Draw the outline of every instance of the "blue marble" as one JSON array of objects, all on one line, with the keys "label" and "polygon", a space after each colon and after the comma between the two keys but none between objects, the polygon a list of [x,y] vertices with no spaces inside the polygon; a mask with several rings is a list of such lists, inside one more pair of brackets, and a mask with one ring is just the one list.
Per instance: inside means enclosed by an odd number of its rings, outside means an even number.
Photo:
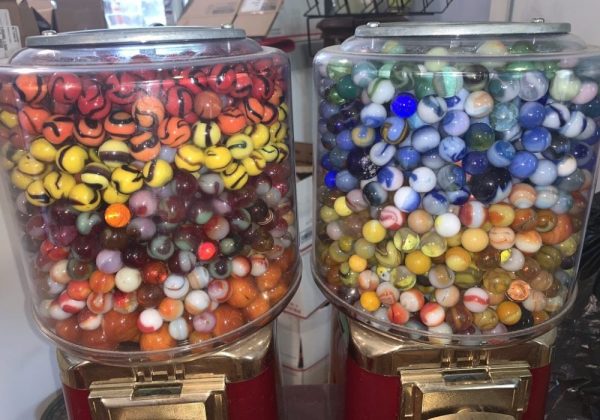
[{"label": "blue marble", "polygon": [[456,162],[463,159],[467,152],[466,144],[462,138],[454,136],[448,136],[441,140],[438,148],[439,154],[441,158],[448,162]]},{"label": "blue marble", "polygon": [[405,140],[409,132],[409,128],[406,122],[406,120],[395,116],[386,118],[380,131],[381,131],[381,135],[384,141],[391,144],[396,145],[400,144],[401,142]]},{"label": "blue marble", "polygon": [[466,203],[469,199],[470,195],[470,192],[465,188],[455,191],[447,192],[446,194],[450,203],[454,205],[462,205]]},{"label": "blue marble", "polygon": [[455,96],[449,97],[444,99],[446,103],[448,111],[455,110],[461,111],[464,110],[465,101],[468,96],[470,92],[465,89],[461,89]]},{"label": "blue marble", "polygon": [[567,106],[561,103],[552,103],[544,106],[545,114],[542,123],[543,126],[549,129],[557,130],[564,126],[569,120],[571,112]]},{"label": "blue marble", "polygon": [[319,105],[319,115],[324,118],[328,118],[334,115],[335,114],[339,113],[340,109],[339,105],[330,103],[330,102],[323,100],[322,100]]},{"label": "blue marble", "polygon": [[336,177],[338,172],[334,170],[329,170],[326,174],[324,178],[324,183],[327,187],[331,189],[335,187],[336,185]]},{"label": "blue marble", "polygon": [[568,138],[575,138],[583,133],[587,126],[587,118],[582,112],[578,111],[571,112],[569,120],[559,129],[559,133],[564,136]]},{"label": "blue marble", "polygon": [[465,186],[466,182],[466,175],[464,171],[461,167],[454,165],[446,165],[439,170],[437,174],[437,182],[439,187],[445,191],[448,192],[456,191],[461,189]]},{"label": "blue marble", "polygon": [[519,97],[527,101],[536,101],[546,95],[549,85],[548,79],[546,77],[543,72],[535,70],[524,72],[521,76],[519,82]]},{"label": "blue marble", "polygon": [[388,191],[395,191],[399,189],[403,184],[404,180],[404,176],[401,170],[394,166],[387,165],[380,169],[377,174],[377,180],[382,186],[382,187]]},{"label": "blue marble", "polygon": [[510,74],[500,74],[502,75],[493,76],[488,83],[488,91],[495,100],[499,102],[507,102],[511,101],[517,97],[519,93],[519,84],[517,79]]},{"label": "blue marble", "polygon": [[397,151],[396,155],[396,159],[398,163],[403,170],[411,170],[419,166],[421,159],[421,155],[414,147],[410,146],[400,147]]},{"label": "blue marble", "polygon": [[538,102],[526,102],[520,106],[518,119],[519,123],[522,127],[526,129],[530,129],[539,126],[543,123],[546,114],[545,107]]},{"label": "blue marble", "polygon": [[512,182],[510,172],[505,168],[490,167],[486,172],[476,177],[472,177],[469,182],[469,189],[475,198],[485,204],[490,204],[499,202],[508,196],[512,188]]},{"label": "blue marble", "polygon": [[404,186],[399,189],[395,192],[394,199],[394,203],[397,208],[404,212],[411,212],[415,210],[419,207],[421,200],[421,195],[409,186]]},{"label": "blue marble", "polygon": [[340,113],[346,127],[351,128],[357,125],[360,121],[360,113],[362,106],[359,102],[354,101],[345,105],[341,108]]},{"label": "blue marble", "polygon": [[441,123],[443,129],[445,133],[451,136],[460,136],[464,134],[468,129],[470,125],[470,120],[468,115],[463,111],[456,110],[454,111],[449,111],[444,117]]},{"label": "blue marble", "polygon": [[416,191],[420,193],[425,193],[430,191],[434,189],[436,185],[436,175],[434,171],[430,168],[422,166],[415,169],[410,173],[409,178],[409,185]]},{"label": "blue marble", "polygon": [[336,147],[329,152],[329,160],[333,168],[342,169],[346,167],[347,159],[348,159],[349,151],[341,149]]},{"label": "blue marble", "polygon": [[368,87],[369,83],[377,78],[378,73],[377,69],[373,63],[366,61],[361,62],[353,66],[351,75],[354,83],[358,86],[364,88]]},{"label": "blue marble", "polygon": [[318,121],[318,126],[317,126],[319,134],[321,134],[328,133],[327,120],[328,119],[320,118]]},{"label": "blue marble", "polygon": [[525,179],[532,175],[535,171],[538,164],[538,160],[534,154],[530,152],[526,151],[519,151],[515,154],[514,158],[509,167],[510,174],[516,178]]},{"label": "blue marble", "polygon": [[387,116],[387,112],[384,106],[379,104],[374,103],[370,103],[363,108],[360,113],[360,118],[363,125],[370,127],[376,128],[381,126],[384,122]]},{"label": "blue marble", "polygon": [[595,119],[600,117],[600,96],[597,96],[589,102],[585,104],[579,105],[575,105],[572,109],[583,112],[587,117],[595,118]]},{"label": "blue marble", "polygon": [[340,191],[344,192],[348,192],[358,187],[359,183],[358,179],[351,174],[348,170],[342,170],[336,174],[335,181],[336,186]]},{"label": "blue marble", "polygon": [[330,150],[334,147],[336,146],[336,137],[333,133],[327,132],[322,134],[321,135],[321,143],[325,149]]},{"label": "blue marble", "polygon": [[542,152],[542,156],[548,159],[556,161],[561,159],[565,156],[571,152],[571,141],[561,136],[553,136],[549,147]]},{"label": "blue marble", "polygon": [[369,155],[372,162],[378,166],[383,166],[390,162],[394,157],[396,153],[396,148],[395,146],[382,141],[374,144],[369,151]]},{"label": "blue marble", "polygon": [[555,213],[560,214],[564,214],[568,212],[572,208],[573,204],[573,198],[571,193],[564,191],[558,190],[558,198],[556,202],[550,209]]},{"label": "blue marble", "polygon": [[449,207],[449,201],[447,196],[445,192],[440,190],[435,189],[425,194],[422,200],[422,205],[425,211],[433,215],[439,215],[443,214],[447,212]]},{"label": "blue marble", "polygon": [[493,166],[500,167],[505,167],[509,166],[516,153],[515,147],[510,142],[504,141],[497,141],[492,144],[492,146],[487,150],[486,155],[488,160]]},{"label": "blue marble", "polygon": [[338,134],[345,129],[350,128],[351,126],[341,113],[339,113],[334,115],[327,119],[326,126],[327,124],[327,130],[334,134]]},{"label": "blue marble", "polygon": [[376,132],[373,128],[362,125],[359,125],[351,130],[351,140],[357,147],[364,148],[371,146],[375,142],[376,136]]},{"label": "blue marble", "polygon": [[575,139],[581,141],[586,141],[591,139],[596,136],[597,136],[598,132],[597,127],[598,129],[596,122],[591,117],[586,117],[583,131],[577,136],[576,135]]},{"label": "blue marble", "polygon": [[401,118],[408,118],[412,116],[417,110],[418,101],[415,96],[408,92],[401,92],[391,101],[390,106],[390,110],[397,116]]},{"label": "blue marble", "polygon": [[585,176],[583,170],[578,169],[569,175],[565,177],[561,177],[556,179],[555,185],[559,190],[563,191],[572,192],[580,190],[585,182]]},{"label": "blue marble", "polygon": [[362,188],[363,196],[368,203],[372,206],[379,206],[383,204],[387,201],[388,193],[379,182],[375,181],[370,181]]},{"label": "blue marble", "polygon": [[589,144],[582,142],[577,142],[572,145],[572,155],[576,158],[578,167],[582,167],[587,165],[594,157],[594,153],[592,148]]},{"label": "blue marble", "polygon": [[558,177],[556,165],[552,161],[545,159],[539,159],[537,167],[533,173],[529,176],[529,180],[534,184],[538,186],[547,186],[553,184]]},{"label": "blue marble", "polygon": [[503,140],[512,142],[520,138],[522,134],[522,130],[520,126],[521,125],[515,124],[514,126],[509,129],[505,131],[497,131],[495,132],[495,136],[496,140]]},{"label": "blue marble", "polygon": [[551,99],[550,96],[549,92],[545,92],[547,93],[543,95],[543,96],[536,101],[537,102],[543,105],[545,105],[547,104],[549,99]]},{"label": "blue marble", "polygon": [[544,127],[536,127],[525,131],[524,132],[521,139],[521,143],[525,150],[533,153],[542,152],[547,149],[550,145],[552,141],[552,137],[550,132]]},{"label": "blue marble", "polygon": [[590,145],[595,145],[600,139],[600,127],[597,126],[595,131],[594,134],[587,139],[583,140],[586,141],[584,142]]},{"label": "blue marble", "polygon": [[493,129],[497,131],[506,131],[516,125],[518,121],[518,115],[519,111],[516,105],[512,102],[506,102],[504,103],[497,103],[489,116],[490,124]]},{"label": "blue marble", "polygon": [[543,209],[548,209],[555,205],[558,200],[559,196],[558,190],[555,186],[550,185],[546,186],[536,186],[536,199],[534,204],[536,208]]},{"label": "blue marble", "polygon": [[466,154],[462,161],[462,166],[466,173],[472,175],[479,175],[484,173],[488,168],[490,164],[485,152],[479,152],[471,152]]},{"label": "blue marble", "polygon": [[445,115],[447,111],[447,106],[444,100],[438,96],[432,95],[428,95],[421,99],[418,104],[417,111],[418,115],[422,121],[428,124],[432,124],[441,121]]},{"label": "blue marble", "polygon": [[566,155],[561,159],[555,162],[557,166],[558,176],[563,177],[567,176],[574,172],[577,168],[577,161],[575,157],[571,155]]},{"label": "blue marble", "polygon": [[357,148],[349,152],[347,160],[347,168],[351,174],[360,180],[364,180],[372,178],[376,175],[378,166],[372,162],[366,149]]},{"label": "blue marble", "polygon": [[426,152],[421,155],[421,163],[425,166],[431,169],[435,170],[439,169],[448,163],[439,155],[439,154],[437,149],[433,149],[427,152]]},{"label": "blue marble", "polygon": [[335,137],[336,146],[340,149],[349,151],[355,148],[355,145],[352,139],[352,136],[350,130],[343,130],[342,132],[338,133]]},{"label": "blue marble", "polygon": [[426,125],[419,128],[413,132],[412,137],[412,146],[419,152],[423,153],[438,147],[440,140],[440,135],[437,129],[428,125]]},{"label": "blue marble", "polygon": [[326,170],[330,171],[335,169],[335,167],[332,163],[330,159],[329,153],[324,153],[321,158],[321,166]]}]

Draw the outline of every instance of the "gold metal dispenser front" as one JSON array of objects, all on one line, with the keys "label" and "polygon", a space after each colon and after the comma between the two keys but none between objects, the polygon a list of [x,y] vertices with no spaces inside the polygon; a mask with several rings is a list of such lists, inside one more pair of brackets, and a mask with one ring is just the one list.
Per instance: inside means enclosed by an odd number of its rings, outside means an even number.
[{"label": "gold metal dispenser front", "polygon": [[225,390],[225,376],[205,374],[203,378],[193,379],[183,379],[159,380],[152,378],[150,382],[105,381],[92,383],[89,400],[92,416],[95,420],[220,420],[227,420],[227,408]]},{"label": "gold metal dispenser front", "polygon": [[400,373],[402,386],[401,403],[402,410],[400,415],[401,419],[422,420],[442,415],[470,411],[487,413],[489,419],[495,418],[492,414],[506,414],[518,419],[527,406],[531,376],[528,363],[519,362],[507,363],[477,367],[450,368],[416,368],[400,369]]},{"label": "gold metal dispenser front", "polygon": [[458,349],[432,346],[388,335],[384,332],[349,319],[350,338],[349,355],[361,368],[375,374],[388,376],[399,375],[401,386],[399,398],[399,419],[415,420],[446,420],[453,419],[494,420],[521,419],[528,406],[532,378],[531,369],[549,365],[556,332],[552,330],[536,339],[507,347],[489,349]]},{"label": "gold metal dispenser front", "polygon": [[237,382],[251,379],[261,374],[274,360],[273,328],[269,325],[233,344],[199,356],[189,361],[130,367],[101,365],[97,363],[75,359],[59,350],[58,359],[62,380],[65,385],[75,389],[89,389],[90,393],[88,399],[91,415],[94,420],[224,420],[228,419],[227,406],[226,382]]}]

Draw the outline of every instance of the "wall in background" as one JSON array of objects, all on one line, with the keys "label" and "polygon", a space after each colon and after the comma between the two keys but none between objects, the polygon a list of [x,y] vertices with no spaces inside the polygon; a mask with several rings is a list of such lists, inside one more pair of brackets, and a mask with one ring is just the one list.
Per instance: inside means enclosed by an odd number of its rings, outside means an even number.
[{"label": "wall in background", "polygon": [[2,410],[1,418],[7,420],[38,419],[51,398],[55,396],[60,386],[60,381],[56,365],[55,348],[37,330],[31,317],[30,302],[27,298],[27,286],[21,283],[7,231],[4,216],[0,209],[0,270],[3,274],[0,278],[0,305],[1,309],[0,326],[3,335],[0,347],[0,406]]},{"label": "wall in background", "polygon": [[[598,12],[600,11],[598,0],[579,0],[575,1],[561,0],[514,0],[512,15],[512,21],[529,21],[533,18],[542,17],[548,22],[569,22],[572,26],[572,32],[586,40],[588,43],[600,45],[600,26],[597,22]],[[490,20],[502,21],[510,19],[509,12],[509,0],[492,0],[492,6],[490,12]]]},{"label": "wall in background", "polygon": [[[442,14],[428,16],[414,17],[415,20],[457,22],[480,22],[487,21],[490,13],[490,9],[492,0],[454,0],[447,10]],[[438,0],[432,5],[432,10],[436,10],[440,3],[445,3],[445,0]],[[422,3],[422,0],[413,0],[415,8]]]}]

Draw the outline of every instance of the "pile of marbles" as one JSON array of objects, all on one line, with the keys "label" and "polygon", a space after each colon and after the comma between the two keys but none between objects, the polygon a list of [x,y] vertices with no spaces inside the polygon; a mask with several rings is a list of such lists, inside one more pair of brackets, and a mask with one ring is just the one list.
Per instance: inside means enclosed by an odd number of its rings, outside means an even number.
[{"label": "pile of marbles", "polygon": [[288,63],[277,54],[262,54],[262,58],[209,66],[145,68],[138,71],[136,63],[152,61],[149,57],[135,56],[130,63],[111,67],[111,72],[60,71],[48,74],[12,73],[3,76],[0,92],[0,131],[1,163],[12,194],[27,254],[28,275],[38,317],[43,327],[70,343],[103,350],[161,350],[200,343],[234,331],[255,320],[266,322],[272,308],[288,295],[297,271],[293,168],[289,154],[287,83]]},{"label": "pile of marbles", "polygon": [[[315,58],[319,102],[317,190],[317,217],[315,259],[319,280],[337,297],[380,325],[428,332],[430,342],[450,343],[452,335],[499,335],[540,325],[562,310],[573,285],[596,161],[595,145],[600,137],[596,122],[600,114],[598,82],[582,75],[577,60],[527,61],[518,55],[536,52],[534,45],[522,40],[512,46],[488,40],[476,51],[484,56],[490,48],[505,59],[478,58],[453,63],[451,53],[444,47],[430,49],[431,60],[411,61],[400,55],[346,55],[326,50]],[[395,41],[386,41],[380,52],[402,53],[402,47]]]}]

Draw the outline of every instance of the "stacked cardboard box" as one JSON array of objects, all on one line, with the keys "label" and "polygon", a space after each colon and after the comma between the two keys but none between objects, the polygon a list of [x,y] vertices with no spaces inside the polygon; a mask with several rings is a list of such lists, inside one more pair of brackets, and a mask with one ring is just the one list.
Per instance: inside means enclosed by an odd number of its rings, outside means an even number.
[{"label": "stacked cardboard box", "polygon": [[[308,177],[297,183],[297,196],[299,235],[302,263],[302,279],[298,290],[290,303],[277,320],[277,341],[284,385],[297,385],[320,384],[329,382],[331,338],[332,340],[332,307],[315,284],[311,270],[312,236],[313,223],[312,218],[312,177]],[[311,166],[310,144],[296,143],[296,157],[297,169],[301,173]]]},{"label": "stacked cardboard box", "polygon": [[[181,14],[176,19],[178,25],[211,26],[220,26],[226,24],[230,24],[237,28],[245,30],[248,36],[255,37],[259,37],[267,35],[282,5],[283,0],[180,0],[183,5],[181,9]],[[173,10],[178,9],[174,6]]]}]

